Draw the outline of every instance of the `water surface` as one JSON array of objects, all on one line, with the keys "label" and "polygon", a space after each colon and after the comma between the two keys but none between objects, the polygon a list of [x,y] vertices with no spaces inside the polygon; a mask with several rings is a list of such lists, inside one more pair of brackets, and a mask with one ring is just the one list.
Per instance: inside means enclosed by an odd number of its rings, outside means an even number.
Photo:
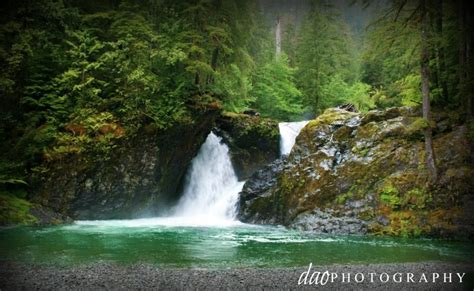
[{"label": "water surface", "polygon": [[108,261],[127,264],[132,263],[150,263],[158,266],[169,267],[228,268],[233,267],[293,267],[306,266],[311,262],[315,264],[337,264],[386,263],[431,261],[474,262],[474,257],[467,242],[420,239],[410,239],[346,236],[325,236],[303,233],[272,226],[256,226],[233,222],[224,223],[220,225],[196,226],[190,221],[184,221],[177,218],[99,221],[79,221],[71,225],[48,227],[20,227],[0,230],[0,254],[3,259],[34,263],[61,265],[72,265]]}]

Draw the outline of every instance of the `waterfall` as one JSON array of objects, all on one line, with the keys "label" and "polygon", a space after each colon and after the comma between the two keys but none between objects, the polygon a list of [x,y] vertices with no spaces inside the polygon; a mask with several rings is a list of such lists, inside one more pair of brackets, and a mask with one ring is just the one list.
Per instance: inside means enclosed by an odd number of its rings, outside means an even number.
[{"label": "waterfall", "polygon": [[280,139],[280,151],[281,155],[288,155],[291,151],[291,150],[295,143],[296,138],[309,121],[302,121],[298,122],[285,122],[279,123]]},{"label": "waterfall", "polygon": [[277,18],[275,33],[275,41],[276,53],[275,55],[277,59],[281,54],[281,24],[280,17]]},{"label": "waterfall", "polygon": [[244,182],[239,182],[232,166],[229,153],[229,148],[222,142],[220,137],[211,132],[207,137],[198,154],[193,160],[186,179],[183,195],[175,210],[175,217],[185,217],[190,218],[205,225],[211,223],[230,221],[235,219],[238,194],[242,189]]}]

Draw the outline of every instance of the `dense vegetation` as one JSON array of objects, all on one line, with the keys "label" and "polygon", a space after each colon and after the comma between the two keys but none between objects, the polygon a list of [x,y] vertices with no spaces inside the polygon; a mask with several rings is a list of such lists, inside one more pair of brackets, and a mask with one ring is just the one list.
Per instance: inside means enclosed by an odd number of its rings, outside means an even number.
[{"label": "dense vegetation", "polygon": [[[434,105],[455,109],[469,118],[472,114],[472,19],[466,1],[392,1],[375,9],[365,1],[355,4],[366,6],[373,12],[363,15],[369,25],[363,30],[354,29],[353,23],[328,1],[309,1],[303,21],[285,16],[285,11],[277,9],[264,15],[258,1],[240,0],[133,1],[129,0],[89,1],[68,0],[8,1],[1,3],[0,38],[0,95],[2,99],[0,133],[1,140],[0,182],[8,188],[21,189],[29,173],[44,171],[39,162],[56,160],[67,155],[90,151],[106,153],[122,138],[133,135],[144,125],[152,125],[159,131],[194,120],[189,107],[212,106],[236,113],[253,107],[265,116],[281,120],[299,119],[305,114],[318,114],[326,108],[349,102],[362,111],[400,105],[417,105],[422,103],[421,87],[424,83],[425,101],[430,100]],[[276,17],[284,19],[281,53],[275,49],[274,25]]]}]

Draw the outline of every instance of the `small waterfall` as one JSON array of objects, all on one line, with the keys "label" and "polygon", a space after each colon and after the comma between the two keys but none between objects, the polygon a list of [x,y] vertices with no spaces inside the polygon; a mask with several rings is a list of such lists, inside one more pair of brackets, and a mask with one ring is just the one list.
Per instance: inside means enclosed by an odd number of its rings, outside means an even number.
[{"label": "small waterfall", "polygon": [[275,41],[276,53],[275,55],[278,61],[278,57],[280,57],[281,53],[281,33],[282,29],[281,28],[281,24],[280,17],[277,18],[275,33]]},{"label": "small waterfall", "polygon": [[279,123],[280,139],[280,151],[281,155],[288,155],[293,147],[295,143],[296,138],[309,121],[301,121],[299,122],[285,122]]},{"label": "small waterfall", "polygon": [[197,156],[193,159],[190,170],[188,174],[183,195],[175,210],[175,217],[184,217],[193,219],[195,223],[205,225],[234,220],[236,213],[236,205],[238,198],[238,194],[242,189],[244,182],[239,182],[232,166],[227,145],[223,144],[220,138],[211,132],[199,151]]}]

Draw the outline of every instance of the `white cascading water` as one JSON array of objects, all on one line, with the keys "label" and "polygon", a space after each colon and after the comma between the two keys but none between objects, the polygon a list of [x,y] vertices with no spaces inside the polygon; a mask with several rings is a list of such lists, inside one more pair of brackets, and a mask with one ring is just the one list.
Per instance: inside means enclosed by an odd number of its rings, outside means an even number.
[{"label": "white cascading water", "polygon": [[[122,220],[76,221],[74,227],[94,226],[99,228],[118,227],[194,226],[228,226],[243,225],[235,219],[238,196],[245,182],[239,182],[232,166],[229,153],[229,148],[222,142],[220,137],[211,132],[200,149],[197,156],[192,161],[190,170],[187,176],[184,193],[172,215],[167,217],[162,217]],[[299,122],[285,122],[279,124],[281,139],[281,155],[289,154],[301,129],[309,122],[307,121]]]},{"label": "white cascading water", "polygon": [[164,226],[168,227],[181,226],[194,226],[198,227],[205,226],[214,226],[225,227],[229,226],[242,225],[235,217],[238,198],[238,194],[242,189],[244,182],[239,182],[232,166],[227,145],[221,142],[221,138],[211,132],[207,137],[200,149],[197,156],[192,161],[190,170],[187,175],[185,187],[183,195],[171,216],[164,217],[144,218],[140,219],[120,220],[76,221],[74,227],[94,226],[102,228],[113,227],[149,227]]},{"label": "white cascading water", "polygon": [[244,182],[239,182],[232,165],[229,153],[229,148],[222,142],[220,137],[211,132],[202,146],[197,156],[193,159],[190,171],[188,174],[183,195],[175,210],[174,216],[178,217],[191,218],[197,221],[201,221],[203,225],[235,220],[236,212],[236,204],[238,200],[238,194],[242,189]]},{"label": "white cascading water", "polygon": [[296,138],[299,134],[302,129],[307,125],[309,121],[301,121],[299,122],[285,122],[279,123],[280,141],[280,151],[281,155],[289,155],[295,143]]}]

